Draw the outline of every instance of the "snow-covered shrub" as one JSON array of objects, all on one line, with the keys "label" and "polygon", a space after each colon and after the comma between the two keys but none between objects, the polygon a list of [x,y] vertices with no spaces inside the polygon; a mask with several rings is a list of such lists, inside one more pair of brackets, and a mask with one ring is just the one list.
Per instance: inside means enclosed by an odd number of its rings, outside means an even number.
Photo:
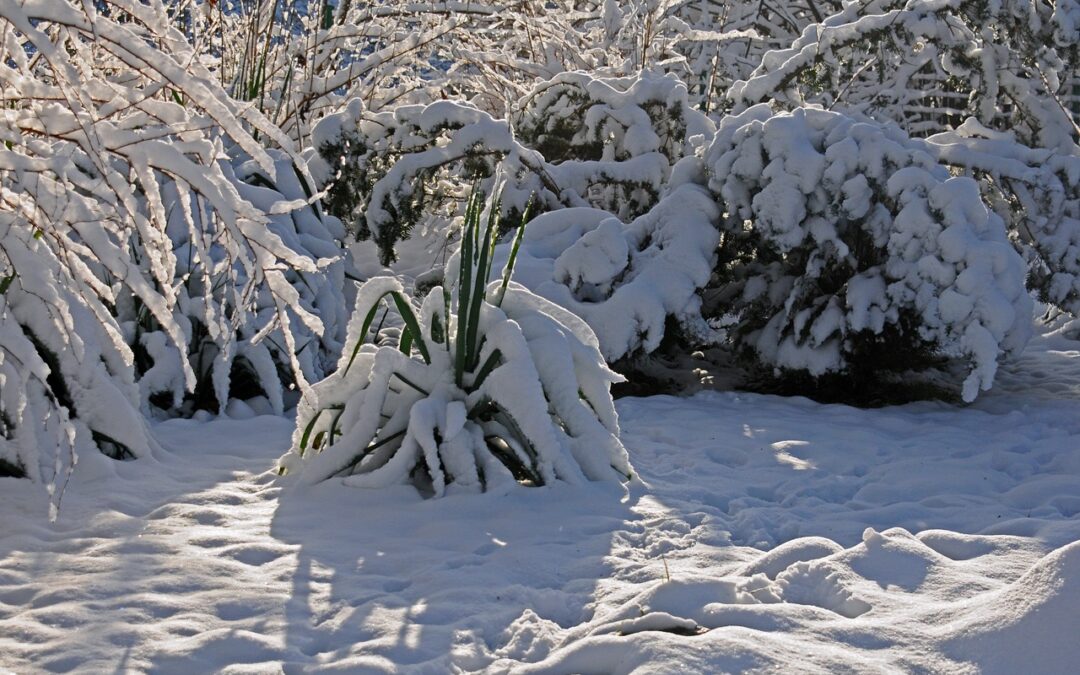
[{"label": "snow-covered shrub", "polygon": [[55,519],[63,487],[80,454],[98,450],[118,460],[146,456],[154,444],[139,413],[138,393],[125,344],[115,339],[115,325],[107,315],[97,316],[77,290],[77,282],[43,239],[7,212],[0,220],[0,267],[2,271],[0,302],[0,475],[15,475],[43,483],[50,492],[51,517]]},{"label": "snow-covered shrub", "polygon": [[[344,289],[347,265],[340,243],[346,237],[339,220],[322,213],[304,176],[298,173],[287,155],[271,150],[276,176],[274,180],[250,158],[223,163],[222,170],[240,197],[267,214],[266,229],[291,251],[309,261],[315,272],[285,266],[281,272],[290,289],[278,288],[322,322],[322,334],[314,332],[287,306],[279,307],[271,287],[254,283],[227,243],[213,237],[212,214],[202,210],[198,199],[172,182],[161,186],[167,202],[173,204],[166,229],[176,261],[174,314],[189,336],[186,355],[178,352],[159,325],[136,298],[122,298],[118,308],[126,339],[133,347],[143,403],[165,410],[190,414],[193,409],[223,410],[230,397],[243,399],[262,394],[277,415],[285,408],[282,392],[296,380],[284,331],[290,332],[301,373],[308,382],[321,379],[329,373],[340,354],[347,317]],[[181,359],[187,360],[195,375],[194,389],[186,392]]]},{"label": "snow-covered shrub", "polygon": [[1080,265],[1078,261],[1080,185],[1080,112],[1066,97],[1075,91],[1080,73],[1080,4],[1075,0],[1004,0],[998,3],[981,0],[877,0],[847,4],[843,10],[812,26],[790,46],[767,53],[753,75],[731,87],[730,95],[736,111],[763,101],[791,108],[809,103],[897,122],[910,136],[934,136],[940,161],[954,170],[977,179],[985,201],[1005,220],[1010,236],[1030,266],[1029,284],[1045,300],[1073,312],[1080,308]]},{"label": "snow-covered shrub", "polygon": [[1033,148],[1017,142],[1014,133],[989,130],[972,118],[955,130],[936,135],[928,139],[940,161],[976,179],[987,203],[1005,220],[1015,244],[1029,264],[1028,286],[1039,294],[1040,300],[1080,316],[1080,147],[1068,153],[1053,149]]},{"label": "snow-covered shrub", "polygon": [[313,131],[313,142],[319,154],[311,160],[311,172],[321,186],[328,186],[324,203],[328,211],[348,224],[362,240],[371,237],[378,246],[384,265],[395,259],[394,244],[407,236],[420,219],[431,214],[455,215],[476,178],[492,179],[498,168],[511,180],[502,207],[520,216],[531,195],[537,195],[544,205],[558,206],[561,189],[549,176],[542,156],[517,142],[508,124],[470,105],[451,101],[404,106],[380,113],[367,112],[361,100],[354,98],[342,112],[322,119]]},{"label": "snow-covered shrub", "polygon": [[351,225],[361,238],[373,237],[386,264],[394,259],[393,247],[423,218],[436,214],[451,218],[459,213],[472,182],[480,176],[490,188],[498,175],[507,183],[501,208],[507,221],[519,220],[525,203],[534,198],[539,212],[568,207],[593,206],[627,217],[645,211],[655,202],[671,174],[672,165],[691,149],[689,142],[712,132],[711,122],[687,105],[685,86],[674,77],[645,73],[637,78],[598,80],[582,73],[564,74],[539,87],[525,102],[525,108],[512,125],[466,103],[440,101],[426,106],[410,105],[379,113],[368,112],[360,99],[354,99],[343,112],[322,119],[312,136],[319,155],[311,160],[311,170],[320,186],[328,186],[324,202],[329,212]]},{"label": "snow-covered shrub", "polygon": [[[0,279],[5,279],[5,382],[26,383],[25,404],[4,384],[5,460],[33,478],[52,480],[40,467],[91,446],[115,457],[141,456],[151,446],[140,418],[135,345],[163,368],[141,373],[193,392],[199,377],[185,356],[196,339],[189,316],[204,316],[212,337],[223,350],[236,341],[234,328],[250,326],[258,295],[268,291],[274,316],[260,316],[252,344],[279,327],[285,358],[300,384],[305,384],[295,323],[318,335],[323,322],[308,309],[288,274],[318,275],[327,262],[311,255],[317,246],[294,247],[272,228],[271,218],[304,208],[303,201],[252,200],[228,157],[247,156],[272,181],[288,178],[253,134],[284,149],[294,167],[303,165],[287,138],[254,109],[232,100],[205,67],[161,4],[113,0],[98,2],[30,2],[0,4],[3,63],[0,80],[7,104],[0,113]],[[197,255],[210,261],[209,250],[221,251],[229,270],[211,280],[229,300],[194,309],[177,285],[190,281],[180,269]],[[143,343],[129,321],[155,326],[157,334]],[[187,230],[192,245],[181,251],[172,236]],[[45,439],[62,439],[55,455]],[[33,347],[33,358],[15,326]]]},{"label": "snow-covered shrub", "polygon": [[[280,473],[298,473],[301,481],[311,484],[334,476],[348,476],[346,483],[373,488],[415,480],[440,496],[448,487],[473,492],[519,481],[539,486],[557,479],[571,482],[629,477],[631,471],[625,450],[618,439],[618,424],[609,389],[620,377],[606,367],[589,326],[568,312],[511,282],[512,258],[499,281],[488,284],[499,206],[494,203],[484,231],[479,193],[473,193],[467,213],[462,250],[451,267],[456,288],[432,288],[417,311],[398,280],[391,277],[374,277],[360,288],[338,371],[309,389],[300,403],[292,450],[282,460]],[[381,302],[389,297],[405,322],[398,347],[373,345],[365,342]]]},{"label": "snow-covered shrub", "polygon": [[1013,131],[1024,145],[1068,150],[1076,141],[1078,129],[1063,100],[1067,84],[1080,70],[1080,4],[1075,0],[871,0],[847,3],[841,11],[809,27],[791,45],[765,54],[760,65],[747,80],[736,82],[729,93],[737,111],[760,102],[774,102],[793,107],[815,102],[835,110],[853,110],[896,122],[911,135],[925,135],[953,126],[971,114],[988,128]]},{"label": "snow-covered shrub", "polygon": [[[700,342],[709,341],[709,330],[701,316],[700,290],[711,280],[719,234],[717,224],[720,213],[711,195],[703,187],[691,183],[675,187],[648,212],[625,224],[607,211],[591,208],[570,208],[539,215],[527,225],[517,258],[516,278],[531,290],[582,317],[596,334],[604,357],[611,363],[626,356],[652,352],[660,346],[670,319],[676,321],[686,335]],[[496,249],[496,261],[508,258],[515,246],[506,242]]]},{"label": "snow-covered shrub", "polygon": [[520,142],[540,152],[547,162],[558,167],[551,171],[559,187],[575,189],[591,206],[605,210],[625,220],[645,212],[656,203],[675,163],[693,151],[690,138],[700,140],[714,131],[712,123],[701,113],[689,106],[686,85],[673,75],[663,76],[647,71],[636,77],[618,78],[597,78],[583,72],[563,73],[539,85],[520,102],[520,111],[511,118],[515,133]]},{"label": "snow-covered shrub", "polygon": [[895,127],[860,122],[839,113],[809,108],[776,114],[763,104],[724,120],[705,156],[712,188],[725,210],[719,281],[728,304],[722,309],[735,318],[732,334],[736,345],[771,367],[819,376],[840,372],[859,377],[870,372],[920,370],[929,354],[962,359],[971,365],[961,393],[968,402],[992,384],[1000,356],[1020,350],[1029,336],[1032,305],[1024,287],[1025,264],[1008,243],[1002,220],[984,206],[974,180],[950,176],[925,143],[912,140]]}]

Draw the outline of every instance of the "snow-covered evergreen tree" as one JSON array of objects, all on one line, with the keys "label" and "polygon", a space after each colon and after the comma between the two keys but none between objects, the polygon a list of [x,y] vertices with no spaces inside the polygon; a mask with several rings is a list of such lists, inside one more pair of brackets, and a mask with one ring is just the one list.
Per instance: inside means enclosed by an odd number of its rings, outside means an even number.
[{"label": "snow-covered evergreen tree", "polygon": [[814,377],[839,372],[854,376],[922,370],[932,355],[961,359],[970,365],[961,393],[967,402],[992,385],[999,358],[1022,349],[1030,332],[1031,302],[1024,288],[1025,265],[1009,244],[1002,220],[984,206],[975,181],[953,176],[937,162],[929,144],[912,140],[896,127],[858,121],[838,113],[808,108],[777,114],[764,104],[724,120],[705,156],[711,185],[725,211],[718,297],[726,299],[715,311],[731,315],[733,341],[760,361],[779,370],[802,371]]}]

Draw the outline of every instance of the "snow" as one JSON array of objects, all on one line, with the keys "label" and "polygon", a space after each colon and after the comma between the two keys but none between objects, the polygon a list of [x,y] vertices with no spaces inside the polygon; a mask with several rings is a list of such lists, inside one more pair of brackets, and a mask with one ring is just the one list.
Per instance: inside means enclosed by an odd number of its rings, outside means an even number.
[{"label": "snow", "polygon": [[[701,316],[701,302],[698,291],[710,280],[719,233],[715,226],[720,210],[704,188],[687,183],[675,187],[650,210],[625,225],[605,210],[584,208],[561,209],[536,216],[525,229],[513,278],[539,295],[582,317],[596,335],[603,355],[609,362],[637,352],[650,353],[660,345],[669,316],[677,320],[689,334],[705,336],[709,330]],[[499,270],[510,254],[511,243],[496,246],[494,268]]]},{"label": "snow", "polygon": [[929,402],[872,410],[732,391],[617,401],[622,436],[639,478],[629,485],[589,483],[422,499],[411,487],[362,490],[335,481],[285,491],[269,470],[289,444],[294,421],[284,418],[169,420],[152,429],[164,449],[133,462],[114,462],[92,452],[81,458],[54,524],[46,520],[48,496],[28,481],[0,477],[0,670],[110,672],[422,672],[605,673],[771,671],[1073,672],[1080,650],[1075,637],[1080,568],[1080,342],[1067,337],[1071,326],[1058,324],[1042,328],[1018,360],[1002,365],[995,388],[968,407]]}]

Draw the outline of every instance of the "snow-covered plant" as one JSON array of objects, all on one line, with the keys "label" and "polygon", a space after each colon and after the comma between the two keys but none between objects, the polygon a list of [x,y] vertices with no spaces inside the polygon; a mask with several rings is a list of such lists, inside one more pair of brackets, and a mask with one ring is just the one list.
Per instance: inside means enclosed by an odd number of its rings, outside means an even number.
[{"label": "snow-covered plant", "polygon": [[[5,380],[28,385],[24,406],[15,397],[4,402],[7,462],[16,457],[26,475],[51,480],[34,467],[93,444],[112,457],[140,456],[150,446],[140,419],[134,345],[169,362],[170,380],[193,392],[199,377],[185,356],[196,339],[188,315],[202,316],[223,350],[235,343],[234,329],[248,324],[261,292],[271,299],[273,316],[261,316],[254,342],[279,327],[285,359],[302,386],[304,378],[294,324],[304,324],[314,335],[322,332],[322,321],[308,310],[288,274],[319,274],[326,263],[294,248],[269,226],[270,217],[303,208],[303,200],[255,204],[243,192],[228,157],[246,155],[272,181],[280,168],[252,133],[288,149],[290,140],[252,108],[233,101],[210,74],[161,3],[109,0],[94,2],[34,1],[0,4],[0,87],[5,103],[0,112],[0,279],[5,279]],[[210,249],[220,250],[229,270],[211,280],[230,301],[192,309],[178,285],[187,281],[179,258],[211,260]],[[136,341],[126,313],[136,304],[138,319],[160,331],[151,341]],[[178,251],[173,236],[186,229],[192,246]],[[44,438],[66,438],[54,455]],[[31,359],[15,325],[35,349]],[[289,163],[302,166],[294,153]]]},{"label": "snow-covered plant", "polygon": [[[267,213],[266,228],[294,253],[307,259],[318,269],[314,273],[288,267],[281,270],[295,302],[322,321],[322,334],[314,332],[287,306],[279,310],[289,319],[283,326],[273,291],[264,285],[253,288],[246,307],[239,307],[240,291],[252,283],[247,269],[236,264],[226,242],[215,240],[212,216],[192,194],[184,195],[174,182],[161,185],[166,202],[172,204],[166,229],[176,258],[175,285],[177,300],[174,312],[190,336],[186,355],[178,352],[158,323],[137,299],[126,295],[118,300],[118,318],[133,349],[143,403],[165,410],[189,414],[194,409],[222,410],[231,398],[247,399],[257,395],[265,396],[273,413],[282,414],[285,404],[283,393],[295,380],[283,330],[290,330],[296,345],[295,359],[305,380],[320,380],[329,373],[340,354],[347,317],[343,290],[348,267],[339,243],[346,237],[339,220],[322,213],[317,203],[310,204],[313,194],[307,178],[296,171],[288,155],[269,149],[276,175],[274,180],[253,160],[241,158],[222,164],[223,173],[241,198]],[[194,390],[186,392],[181,361],[186,358],[195,374]],[[276,205],[290,203],[296,208],[280,209]]]},{"label": "snow-covered plant", "polygon": [[985,200],[1006,223],[1014,243],[1029,264],[1028,286],[1039,294],[1040,300],[1075,314],[1080,314],[1080,146],[1068,153],[1053,149],[1033,148],[1017,142],[1014,133],[989,130],[972,118],[954,130],[928,138],[940,161],[978,181]]},{"label": "snow-covered plant", "polygon": [[154,444],[138,411],[138,394],[125,345],[116,339],[114,322],[98,317],[76,290],[78,286],[44,239],[18,221],[14,214],[6,213],[0,219],[0,345],[0,474],[26,477],[45,485],[50,494],[51,519],[56,517],[64,485],[80,454],[99,451],[118,460],[146,456]]},{"label": "snow-covered plant", "polygon": [[433,73],[432,64],[446,58],[441,48],[449,37],[458,34],[462,19],[438,11],[438,3],[410,3],[296,2],[277,0],[224,1],[184,4],[174,10],[177,23],[195,48],[196,56],[232,98],[249,102],[298,143],[306,142],[312,124],[350,98],[360,95],[375,110],[404,97],[430,101],[429,91],[438,91],[438,84],[429,82]]},{"label": "snow-covered plant", "polygon": [[583,318],[597,336],[602,354],[611,363],[624,357],[650,353],[659,347],[672,320],[678,325],[683,335],[695,342],[709,342],[713,336],[702,317],[700,291],[709,282],[714,268],[719,237],[717,226],[720,213],[711,195],[701,186],[691,183],[674,186],[652,209],[626,224],[605,210],[589,208],[570,208],[542,214],[530,221],[520,245],[505,243],[496,248],[496,260],[502,260],[517,252],[516,278],[531,290]]},{"label": "snow-covered plant", "polygon": [[315,127],[312,138],[319,153],[311,163],[312,176],[323,185],[328,184],[324,203],[328,211],[348,224],[362,240],[370,237],[377,243],[384,265],[395,259],[394,244],[407,236],[422,217],[435,213],[453,216],[468,193],[468,186],[479,178],[493,178],[497,168],[512,180],[503,207],[520,215],[531,194],[537,194],[544,205],[559,206],[559,187],[549,178],[542,156],[517,142],[508,124],[470,105],[446,100],[431,104],[402,106],[380,113],[367,112],[361,100],[354,98],[342,112],[325,118]]},{"label": "snow-covered plant", "polygon": [[836,372],[856,378],[923,369],[929,355],[961,359],[971,366],[961,391],[967,402],[992,385],[999,358],[1022,349],[1030,333],[1031,301],[1024,288],[1025,264],[1008,243],[1003,222],[983,204],[975,181],[953,176],[937,162],[928,144],[910,139],[896,127],[858,121],[838,113],[814,109],[775,114],[764,104],[724,120],[706,155],[710,188],[717,194],[725,211],[718,282],[736,345],[770,367],[820,376]]},{"label": "snow-covered plant", "polygon": [[[512,255],[500,280],[488,284],[498,217],[498,203],[489,205],[486,228],[481,227],[483,205],[478,190],[470,199],[464,225],[462,249],[451,265],[455,288],[434,287],[417,310],[395,277],[375,277],[360,288],[338,372],[311,387],[300,402],[292,450],[282,460],[280,473],[297,473],[305,484],[343,475],[352,486],[375,487],[414,481],[440,496],[449,488],[473,492],[519,482],[539,486],[557,479],[570,482],[629,478],[631,470],[626,453],[618,438],[618,423],[609,388],[621,378],[606,367],[590,328],[574,315],[509,281],[514,263]],[[382,301],[389,298],[404,322],[399,345],[377,347],[365,341]]]},{"label": "snow-covered plant", "polygon": [[[558,185],[574,187],[592,205],[625,219],[640,215],[655,204],[670,175],[672,166],[687,154],[693,154],[692,138],[699,142],[714,131],[712,123],[701,113],[689,105],[686,85],[674,76],[646,72],[636,77],[618,78],[597,78],[584,72],[562,73],[539,85],[520,102],[520,111],[511,117],[514,131],[520,142],[538,151],[547,162],[559,167],[552,172]],[[585,172],[589,177],[587,184],[575,178]]]},{"label": "snow-covered plant", "polygon": [[373,237],[385,264],[394,259],[393,247],[421,218],[436,213],[448,218],[456,217],[472,183],[479,177],[490,187],[498,173],[507,182],[502,203],[505,218],[515,222],[533,194],[541,211],[592,205],[627,217],[648,209],[659,196],[675,162],[691,149],[691,141],[712,132],[710,121],[687,105],[686,88],[675,77],[644,73],[639,78],[599,79],[580,73],[560,75],[527,98],[524,110],[514,120],[522,131],[468,104],[449,101],[399,107],[379,113],[370,113],[359,99],[354,99],[343,112],[323,118],[312,135],[318,152],[310,167],[319,185],[328,185],[324,202],[329,212],[350,224],[361,237]]},{"label": "snow-covered plant", "polygon": [[775,101],[791,107],[816,102],[833,109],[854,110],[896,122],[912,135],[924,135],[952,126],[972,114],[987,128],[1014,131],[1020,141],[1030,146],[1068,150],[1076,141],[1079,127],[1062,98],[1080,70],[1080,3],[1073,0],[872,0],[848,3],[841,12],[807,28],[791,46],[767,53],[749,79],[735,83],[729,94],[738,110],[757,103]]},{"label": "snow-covered plant", "polygon": [[734,81],[747,78],[768,50],[787,47],[800,35],[805,27],[839,10],[841,6],[840,0],[773,0],[757,2],[733,2],[729,0],[630,0],[622,2],[607,0],[603,5],[603,25],[610,72],[626,74],[645,68],[661,69],[677,76],[687,85],[692,103],[705,112],[725,111],[731,103],[723,96]]}]

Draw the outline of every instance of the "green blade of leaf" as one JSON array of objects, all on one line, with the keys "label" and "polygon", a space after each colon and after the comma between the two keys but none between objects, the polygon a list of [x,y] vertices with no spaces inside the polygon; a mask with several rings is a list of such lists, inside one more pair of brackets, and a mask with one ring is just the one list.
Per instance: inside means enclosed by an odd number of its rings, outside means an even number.
[{"label": "green blade of leaf", "polygon": [[325,409],[320,409],[312,418],[306,426],[301,436],[299,446],[300,456],[303,456],[303,452],[306,450],[310,436],[319,418]]},{"label": "green blade of leaf", "polygon": [[[493,230],[497,225],[498,197],[492,205],[480,250],[476,273],[470,298],[471,302],[467,312],[465,368],[469,370],[474,369],[479,356],[477,345],[478,325],[490,268],[490,249],[493,237]],[[479,224],[479,213],[476,219]]]},{"label": "green blade of leaf", "polygon": [[411,350],[413,342],[413,334],[411,330],[404,330],[401,334],[398,347],[400,352],[407,356],[411,355]]},{"label": "green blade of leaf", "polygon": [[501,307],[512,273],[523,237],[526,224],[531,214],[535,199],[531,197],[527,204],[513,241],[509,257],[503,271],[502,282],[494,304]]},{"label": "green blade of leaf", "polygon": [[458,302],[457,313],[458,317],[454,368],[455,372],[455,382],[458,387],[462,386],[467,354],[466,329],[470,304],[471,281],[473,264],[473,234],[478,216],[476,207],[478,187],[474,185],[463,226],[462,250],[459,256],[458,283]]},{"label": "green blade of leaf", "polygon": [[470,391],[474,391],[480,387],[497,365],[502,356],[501,352],[496,348],[485,361],[483,365],[478,372],[472,384]]},{"label": "green blade of leaf", "polygon": [[345,367],[342,371],[342,377],[346,374],[351,367],[362,346],[383,298],[393,292],[387,292],[382,295],[373,303],[371,308],[366,316],[362,325],[360,333],[355,346]]},{"label": "green blade of leaf", "polygon": [[431,360],[419,323],[411,305],[403,294],[394,290],[391,294],[399,313],[402,317],[406,325],[406,329],[412,334],[412,338],[421,354],[426,364],[430,364]]}]

